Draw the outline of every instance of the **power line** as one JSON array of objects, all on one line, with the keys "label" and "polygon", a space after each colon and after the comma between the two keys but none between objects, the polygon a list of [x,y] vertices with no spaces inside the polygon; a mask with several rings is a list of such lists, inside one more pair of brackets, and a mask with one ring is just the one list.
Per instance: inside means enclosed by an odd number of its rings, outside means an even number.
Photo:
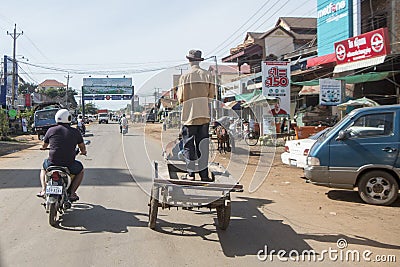
[{"label": "power line", "polygon": [[[222,50],[224,50],[239,39],[242,37],[240,36],[237,37],[229,43],[220,49],[216,52],[215,53],[215,54],[219,54]],[[272,7],[262,14],[258,19],[259,19],[265,15],[281,1],[279,0],[272,5]],[[268,17],[268,19],[269,19],[279,11],[283,8],[285,7],[290,0],[287,0],[282,6],[282,7],[277,10],[272,16]],[[242,34],[246,32],[258,22],[258,20],[257,20],[251,24]]]},{"label": "power line", "polygon": [[[267,1],[254,13],[254,14],[249,17],[245,23],[244,23],[234,32],[226,39],[210,52],[206,55],[213,55],[214,52],[223,45],[231,38],[237,33],[249,22],[267,5],[270,1],[271,0]],[[264,12],[263,16],[265,14]]]}]

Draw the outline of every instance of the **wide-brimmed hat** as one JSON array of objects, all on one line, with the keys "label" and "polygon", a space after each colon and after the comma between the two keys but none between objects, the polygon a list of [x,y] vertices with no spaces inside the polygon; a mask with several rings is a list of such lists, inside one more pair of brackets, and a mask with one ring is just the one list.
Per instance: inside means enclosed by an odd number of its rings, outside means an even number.
[{"label": "wide-brimmed hat", "polygon": [[205,59],[200,56],[202,56],[202,52],[199,50],[190,50],[187,56],[185,57],[191,61],[202,61]]}]

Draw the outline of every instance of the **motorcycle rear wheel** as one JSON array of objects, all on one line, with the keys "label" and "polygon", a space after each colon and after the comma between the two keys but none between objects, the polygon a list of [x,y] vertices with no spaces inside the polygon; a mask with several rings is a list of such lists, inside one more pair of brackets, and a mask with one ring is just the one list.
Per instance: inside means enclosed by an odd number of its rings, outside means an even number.
[{"label": "motorcycle rear wheel", "polygon": [[49,210],[49,223],[51,226],[55,226],[57,221],[57,214],[56,203],[50,203]]}]

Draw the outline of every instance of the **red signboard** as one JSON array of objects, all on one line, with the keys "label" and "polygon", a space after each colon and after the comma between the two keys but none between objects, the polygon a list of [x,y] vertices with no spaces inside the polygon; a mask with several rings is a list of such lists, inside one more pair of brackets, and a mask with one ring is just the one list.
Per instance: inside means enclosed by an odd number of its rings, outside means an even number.
[{"label": "red signboard", "polygon": [[380,56],[384,56],[390,53],[390,45],[388,32],[387,28],[382,28],[366,33],[338,42],[334,43],[337,64],[341,64],[363,60]]},{"label": "red signboard", "polygon": [[27,107],[31,107],[32,103],[32,101],[31,94],[25,94],[25,106]]}]

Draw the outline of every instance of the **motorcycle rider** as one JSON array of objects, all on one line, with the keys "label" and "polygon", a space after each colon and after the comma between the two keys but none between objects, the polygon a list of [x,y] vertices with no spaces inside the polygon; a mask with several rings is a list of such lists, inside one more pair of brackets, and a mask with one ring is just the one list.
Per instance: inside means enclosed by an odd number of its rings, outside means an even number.
[{"label": "motorcycle rider", "polygon": [[46,185],[45,178],[46,169],[50,166],[59,166],[68,167],[70,173],[75,175],[75,176],[71,183],[70,190],[70,201],[75,201],[80,200],[76,193],[76,192],[83,179],[84,173],[83,164],[75,159],[76,154],[75,149],[78,144],[81,155],[87,155],[86,147],[81,134],[77,129],[71,127],[71,115],[67,109],[60,109],[55,115],[55,120],[57,125],[48,129],[44,137],[42,146],[39,149],[44,150],[50,145],[49,157],[44,160],[40,175],[40,180],[42,188],[41,191],[36,195],[42,198],[45,194]]},{"label": "motorcycle rider", "polygon": [[85,133],[85,124],[83,120],[83,115],[78,115],[77,122],[77,128],[81,133],[83,136]]},{"label": "motorcycle rider", "polygon": [[119,121],[120,127],[120,132],[121,134],[124,127],[128,127],[128,121],[125,114],[123,114]]}]

